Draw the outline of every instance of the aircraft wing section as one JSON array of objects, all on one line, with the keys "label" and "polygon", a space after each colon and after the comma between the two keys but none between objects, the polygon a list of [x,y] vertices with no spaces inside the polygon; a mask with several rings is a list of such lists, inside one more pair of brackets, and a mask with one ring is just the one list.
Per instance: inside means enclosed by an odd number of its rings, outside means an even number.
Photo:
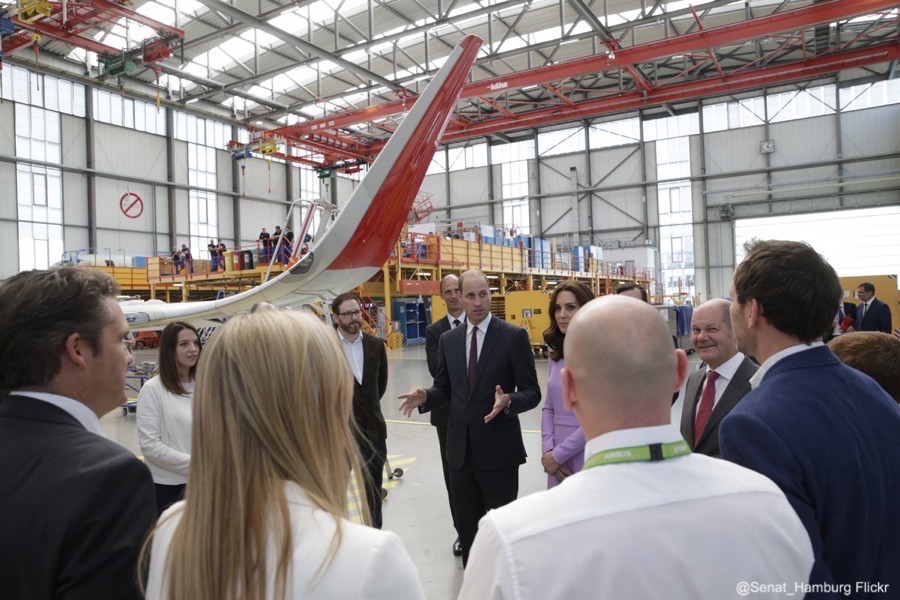
[{"label": "aircraft wing section", "polygon": [[387,260],[405,221],[482,44],[481,38],[469,34],[462,39],[420,97],[416,101],[335,220],[310,253],[280,275],[260,286],[237,295],[218,300],[172,304],[154,302],[122,305],[126,318],[133,329],[156,327],[177,320],[195,320],[216,321],[229,315],[249,310],[256,302],[266,301],[276,304],[298,304],[332,297],[360,285],[379,271]]}]

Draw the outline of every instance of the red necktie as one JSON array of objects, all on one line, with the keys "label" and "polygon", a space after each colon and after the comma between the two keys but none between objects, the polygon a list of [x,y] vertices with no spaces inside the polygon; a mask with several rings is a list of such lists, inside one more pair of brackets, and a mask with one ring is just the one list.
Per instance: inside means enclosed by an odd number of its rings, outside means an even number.
[{"label": "red necktie", "polygon": [[478,328],[474,326],[473,330],[468,363],[468,382],[470,390],[474,388],[477,365],[478,357],[477,338]]},{"label": "red necktie", "polygon": [[695,447],[699,440],[713,410],[715,398],[715,382],[719,375],[716,371],[708,371],[706,383],[700,402],[695,424],[694,441]]}]

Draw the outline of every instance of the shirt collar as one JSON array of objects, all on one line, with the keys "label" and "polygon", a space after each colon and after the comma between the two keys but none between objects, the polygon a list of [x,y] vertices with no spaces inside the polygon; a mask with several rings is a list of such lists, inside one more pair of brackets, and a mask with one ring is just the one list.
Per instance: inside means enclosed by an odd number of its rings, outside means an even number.
[{"label": "shirt collar", "polygon": [[750,379],[751,389],[756,389],[763,379],[766,373],[778,362],[783,359],[794,354],[824,345],[822,341],[817,341],[810,344],[799,344],[784,349],[774,354],[767,359]]},{"label": "shirt collar", "polygon": [[463,312],[457,317],[452,316],[448,313],[447,318],[452,328],[454,319],[459,319],[460,325],[466,325],[467,321],[465,313]]},{"label": "shirt collar", "polygon": [[100,425],[99,417],[87,406],[81,402],[64,396],[43,392],[21,391],[12,391],[9,395],[22,396],[31,398],[51,404],[59,408],[77,420],[85,429],[102,437],[106,437]]},{"label": "shirt collar", "polygon": [[348,340],[340,331],[336,331],[341,342],[350,345],[354,345],[361,342],[362,338],[362,332],[358,331],[356,338],[352,340]]},{"label": "shirt collar", "polygon": [[715,369],[711,369],[707,365],[707,374],[712,370],[719,374],[720,377],[730,380],[734,378],[736,372],[742,363],[745,357],[743,353],[737,352],[735,355]]},{"label": "shirt collar", "polygon": [[474,325],[466,319],[467,331],[467,336],[471,333],[471,329],[474,327],[478,329],[483,333],[485,333],[492,317],[492,314],[489,312],[485,319],[478,324],[479,325]]},{"label": "shirt collar", "polygon": [[684,441],[678,428],[671,424],[618,430],[606,433],[587,441],[584,453],[586,461],[593,455],[607,450],[659,443],[666,443]]}]

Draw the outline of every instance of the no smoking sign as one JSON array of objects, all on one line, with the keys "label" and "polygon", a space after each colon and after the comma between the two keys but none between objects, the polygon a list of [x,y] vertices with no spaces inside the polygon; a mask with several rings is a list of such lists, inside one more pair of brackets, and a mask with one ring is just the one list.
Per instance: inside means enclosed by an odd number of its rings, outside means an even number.
[{"label": "no smoking sign", "polygon": [[129,192],[123,195],[120,200],[120,211],[127,217],[133,219],[138,218],[143,214],[144,206],[142,199],[136,194]]}]

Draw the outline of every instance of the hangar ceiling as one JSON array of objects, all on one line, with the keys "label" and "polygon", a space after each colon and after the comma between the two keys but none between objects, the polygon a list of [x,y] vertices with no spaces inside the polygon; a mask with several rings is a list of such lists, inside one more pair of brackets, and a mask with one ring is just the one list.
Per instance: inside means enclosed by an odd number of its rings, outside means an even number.
[{"label": "hangar ceiling", "polygon": [[840,72],[853,79],[893,78],[900,55],[900,3],[881,0],[630,1],[620,0],[232,0],[139,0],[129,4],[121,0],[22,0],[5,8],[16,30],[3,36],[3,51],[25,64],[49,55],[92,77],[116,80],[123,90],[156,88],[169,100],[201,111],[231,117],[279,144],[278,157],[323,167],[350,166],[371,161],[463,34],[477,34],[486,42],[442,142],[489,138],[512,139],[535,128],[640,109],[675,111],[698,99],[814,80]]}]

